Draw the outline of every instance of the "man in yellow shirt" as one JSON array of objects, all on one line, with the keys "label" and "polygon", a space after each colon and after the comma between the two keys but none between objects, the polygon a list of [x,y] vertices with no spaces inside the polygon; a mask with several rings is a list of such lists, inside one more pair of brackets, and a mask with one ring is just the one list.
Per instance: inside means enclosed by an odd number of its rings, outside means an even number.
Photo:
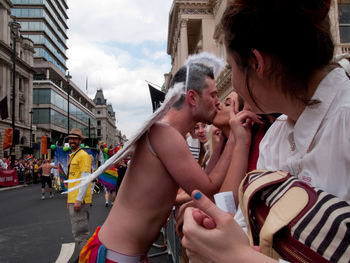
[{"label": "man in yellow shirt", "polygon": [[[88,228],[88,224],[90,209],[90,205],[92,200],[91,189],[91,184],[71,192],[68,195],[67,207],[68,207],[72,229],[72,233],[77,246],[81,250],[89,238],[90,234]],[[78,179],[87,176],[91,173],[91,160],[88,154],[80,148],[81,143],[84,138],[80,129],[73,128],[68,135],[69,144],[71,148],[72,152],[70,155],[68,166],[68,171],[69,179]],[[81,181],[68,183],[68,189],[73,187]]]}]

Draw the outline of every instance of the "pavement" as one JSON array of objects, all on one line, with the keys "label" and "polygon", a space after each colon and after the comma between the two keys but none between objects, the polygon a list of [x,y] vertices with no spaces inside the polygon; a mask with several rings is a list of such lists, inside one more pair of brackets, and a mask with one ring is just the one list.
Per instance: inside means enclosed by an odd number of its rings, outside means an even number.
[{"label": "pavement", "polygon": [[[52,262],[59,263],[74,262],[78,257],[79,252],[76,248],[73,240],[69,218],[66,207],[66,195],[55,193],[54,198],[50,199],[47,191],[45,200],[41,200],[41,185],[38,184],[22,185],[11,187],[0,187],[0,263],[35,262]],[[94,194],[91,210],[91,216],[89,222],[89,229],[92,234],[97,226],[102,224],[109,213],[110,207],[105,207],[104,194]],[[149,253],[155,256],[150,258],[150,263],[172,263],[172,258],[165,248],[160,248],[152,247]],[[161,244],[163,238],[161,233],[156,243]]]}]

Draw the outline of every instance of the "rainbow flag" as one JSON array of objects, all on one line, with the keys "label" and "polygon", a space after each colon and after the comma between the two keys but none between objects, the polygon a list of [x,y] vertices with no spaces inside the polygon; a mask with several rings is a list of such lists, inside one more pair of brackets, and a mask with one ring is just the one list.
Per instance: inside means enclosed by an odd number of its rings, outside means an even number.
[{"label": "rainbow flag", "polygon": [[61,189],[63,191],[67,191],[68,184],[63,182],[68,179],[63,167],[62,163],[60,161],[58,164],[58,169],[60,181]]},{"label": "rainbow flag", "polygon": [[118,173],[116,168],[112,167],[111,168],[106,170],[99,176],[98,177],[98,181],[109,190],[115,190],[118,177]]},{"label": "rainbow flag", "polygon": [[32,155],[30,155],[26,157],[25,160],[26,161],[28,161],[34,158],[34,156]]}]

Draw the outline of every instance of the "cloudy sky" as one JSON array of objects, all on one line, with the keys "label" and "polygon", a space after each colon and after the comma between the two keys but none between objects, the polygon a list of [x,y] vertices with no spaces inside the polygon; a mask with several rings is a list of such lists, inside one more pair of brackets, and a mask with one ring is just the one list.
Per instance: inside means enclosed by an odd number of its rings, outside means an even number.
[{"label": "cloudy sky", "polygon": [[[160,86],[164,83],[164,73],[171,71],[170,56],[166,53],[168,21],[172,0],[69,0],[68,21],[68,49],[67,54],[68,58],[67,65],[74,82],[93,99],[97,89],[102,88],[107,102],[112,104],[117,118],[117,126],[129,139],[140,126],[144,120],[152,114],[152,105],[146,80]],[[88,79],[88,88],[86,92],[86,79]]]}]

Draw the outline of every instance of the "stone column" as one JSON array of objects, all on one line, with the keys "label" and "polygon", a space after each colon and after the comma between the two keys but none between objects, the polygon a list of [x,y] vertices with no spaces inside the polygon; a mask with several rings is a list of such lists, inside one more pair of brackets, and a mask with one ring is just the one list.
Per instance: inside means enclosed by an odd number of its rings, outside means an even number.
[{"label": "stone column", "polygon": [[6,9],[0,6],[0,39],[6,43],[7,45],[7,36],[8,28],[7,15],[8,17],[7,11]]},{"label": "stone column", "polygon": [[342,51],[340,45],[340,38],[339,19],[338,2],[337,0],[333,0],[331,4],[329,15],[331,27],[331,31],[333,39],[335,46],[335,54],[340,54]]},{"label": "stone column", "polygon": [[1,40],[6,43],[4,44],[10,45],[11,38],[10,37],[10,29],[8,25],[8,24],[10,20],[10,7],[5,3],[6,6],[0,5],[0,40]]},{"label": "stone column", "polygon": [[202,20],[202,33],[203,31],[202,38],[203,36],[202,41],[203,41],[202,46],[203,50],[208,51],[206,52],[212,53],[218,55],[218,51],[215,44],[215,40],[214,42],[213,39],[215,28],[215,23],[214,19],[211,19],[205,18],[203,19]]},{"label": "stone column", "polygon": [[182,66],[185,60],[187,59],[188,55],[188,36],[187,27],[188,19],[183,19],[181,20],[180,39],[181,44],[180,46],[180,50],[178,50],[180,54],[180,65]]},{"label": "stone column", "polygon": [[0,88],[1,86],[0,93],[0,100],[4,98],[2,97],[5,97],[7,93],[7,87],[8,85],[6,81],[6,70],[7,66],[6,65],[1,63],[0,66]]},{"label": "stone column", "polygon": [[30,91],[29,82],[28,78],[24,78],[23,80],[25,95],[26,96],[25,101],[25,110],[26,120],[26,124],[29,128],[30,124],[30,116],[29,112],[33,109],[31,109],[32,105],[32,95]]}]

